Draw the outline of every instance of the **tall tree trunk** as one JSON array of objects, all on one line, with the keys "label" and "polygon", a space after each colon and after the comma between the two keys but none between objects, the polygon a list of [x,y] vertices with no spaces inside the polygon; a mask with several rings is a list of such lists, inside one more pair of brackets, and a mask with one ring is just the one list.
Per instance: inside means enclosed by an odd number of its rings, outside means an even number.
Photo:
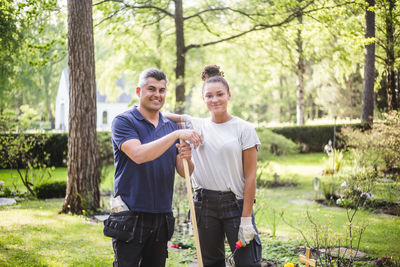
[{"label": "tall tree trunk", "polygon": [[[373,117],[374,103],[373,99],[374,91],[375,65],[375,42],[371,42],[365,46],[365,57],[363,90],[362,103],[362,108],[361,121],[369,123],[373,121]],[[365,38],[375,38],[375,11],[370,11],[367,7],[365,18],[366,25],[365,28]],[[366,0],[369,7],[375,7],[375,0]]]},{"label": "tall tree trunk", "polygon": [[394,35],[395,31],[394,20],[394,16],[393,12],[395,8],[395,0],[388,0],[388,7],[386,15],[385,13],[386,33],[386,57],[385,61],[386,83],[387,105],[389,111],[398,109],[397,101],[396,96],[396,86],[394,65],[395,59],[395,53],[394,49],[395,45],[395,37]]},{"label": "tall tree trunk", "polygon": [[185,74],[185,43],[184,39],[183,16],[183,11],[182,0],[174,0],[175,4],[175,17],[176,39],[176,47],[177,59],[175,72],[176,74],[176,101],[175,112],[181,115],[184,111],[185,95],[185,80],[184,82]]},{"label": "tall tree trunk", "polygon": [[[304,125],[304,78],[305,68],[304,59],[303,46],[302,31],[301,27],[302,27],[303,14],[300,12],[298,16],[298,24],[299,28],[297,32],[297,38],[296,43],[298,56],[298,60],[296,68],[297,76],[297,106],[296,110],[297,118],[297,125]],[[301,0],[298,1],[301,2]]]},{"label": "tall tree trunk", "polygon": [[68,63],[70,71],[69,80],[70,84],[69,93],[70,108],[69,113],[68,158],[68,170],[67,191],[63,207],[61,212],[71,212],[75,214],[79,214],[83,212],[82,210],[96,210],[99,206],[99,171],[97,165],[97,146],[96,123],[96,98],[95,75],[94,49],[93,32],[92,7],[92,1],[68,0]]}]

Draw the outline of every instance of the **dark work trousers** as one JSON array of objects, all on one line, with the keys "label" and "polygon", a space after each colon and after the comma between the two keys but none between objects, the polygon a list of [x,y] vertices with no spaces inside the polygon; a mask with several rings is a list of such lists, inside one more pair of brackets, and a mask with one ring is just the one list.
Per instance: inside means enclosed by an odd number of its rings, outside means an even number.
[{"label": "dark work trousers", "polygon": [[[216,267],[225,266],[225,250],[224,241],[226,236],[232,253],[235,249],[235,244],[238,240],[238,234],[243,206],[243,200],[238,200],[232,192],[224,192],[201,189],[197,189],[194,194],[194,198],[196,217],[198,225],[199,237],[204,266],[211,267]],[[248,245],[237,250],[234,256],[235,266],[240,267],[244,267],[261,266],[261,242],[257,234],[255,237]],[[253,215],[253,226],[257,231]]]},{"label": "dark work trousers", "polygon": [[[171,237],[173,232],[173,217],[172,213],[154,214],[137,212],[137,222],[134,231],[134,237],[132,241],[128,242],[121,241],[114,238],[112,240],[115,258],[113,264],[114,267],[138,267],[165,267],[166,258],[168,257],[167,242]],[[171,227],[171,220],[172,222],[172,230]]]}]

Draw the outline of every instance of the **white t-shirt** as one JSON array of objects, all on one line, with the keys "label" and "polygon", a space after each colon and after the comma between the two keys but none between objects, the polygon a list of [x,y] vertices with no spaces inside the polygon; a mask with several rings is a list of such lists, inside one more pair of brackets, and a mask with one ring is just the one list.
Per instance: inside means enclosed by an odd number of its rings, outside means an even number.
[{"label": "white t-shirt", "polygon": [[224,123],[213,123],[210,118],[194,118],[187,115],[183,115],[182,120],[185,124],[185,128],[192,128],[198,131],[202,136],[204,143],[195,150],[191,151],[195,168],[193,174],[193,187],[196,189],[201,188],[219,191],[232,191],[238,199],[243,199],[244,181],[242,151],[256,146],[257,150],[260,142],[254,127],[249,123],[235,116],[230,120]]}]

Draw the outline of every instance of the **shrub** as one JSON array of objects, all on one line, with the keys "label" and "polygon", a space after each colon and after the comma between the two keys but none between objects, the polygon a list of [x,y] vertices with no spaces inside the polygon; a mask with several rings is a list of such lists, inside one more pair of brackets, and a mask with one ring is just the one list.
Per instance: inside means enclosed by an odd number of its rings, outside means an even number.
[{"label": "shrub", "polygon": [[112,170],[113,169],[108,168],[107,169],[108,165],[112,165],[114,163],[112,142],[111,141],[111,132],[107,131],[103,131],[105,132],[97,132],[98,153],[97,157],[100,176],[101,181],[105,181],[104,180],[109,174]]},{"label": "shrub", "polygon": [[348,128],[343,128],[341,136],[345,141],[347,146],[353,153],[353,158],[359,167],[372,167],[383,172],[387,175],[399,178],[400,174],[400,114],[395,111],[385,115],[385,120],[381,122],[375,122],[370,129],[364,130],[356,130]]},{"label": "shrub", "polygon": [[269,129],[265,128],[258,128],[257,131],[261,144],[260,149],[258,154],[258,158],[261,162],[266,159],[272,155],[281,155],[297,153],[298,151],[297,145],[292,141],[282,135],[273,132]]},{"label": "shrub", "polygon": [[66,191],[66,181],[54,181],[52,182],[46,182],[34,187],[34,191],[37,198],[41,199],[56,198],[60,198],[65,197]]}]

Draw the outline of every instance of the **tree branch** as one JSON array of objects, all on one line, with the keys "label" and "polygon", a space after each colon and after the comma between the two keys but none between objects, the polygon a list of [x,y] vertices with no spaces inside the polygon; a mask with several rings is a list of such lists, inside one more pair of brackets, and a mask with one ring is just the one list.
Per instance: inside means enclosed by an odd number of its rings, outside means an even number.
[{"label": "tree branch", "polygon": [[108,2],[114,2],[119,3],[123,5],[127,8],[136,9],[154,9],[169,16],[173,18],[174,16],[175,15],[169,12],[165,9],[160,7],[149,4],[143,5],[138,5],[125,3],[123,0],[104,0],[97,3],[93,4],[93,6],[99,5]]},{"label": "tree branch", "polygon": [[127,7],[123,7],[123,8],[116,10],[111,14],[105,18],[104,18],[98,23],[93,26],[96,27],[101,24],[105,21],[110,19],[119,13],[125,10],[126,8]]},{"label": "tree branch", "polygon": [[256,25],[250,29],[231,36],[214,41],[209,42],[201,44],[192,44],[185,47],[185,52],[186,52],[190,49],[195,48],[204,47],[216,44],[222,42],[238,38],[251,32],[256,31],[263,30],[269,28],[278,27],[283,25],[291,21],[297,17],[297,13],[292,13],[292,14],[282,21],[278,23],[265,25],[267,24],[262,24]]},{"label": "tree branch", "polygon": [[200,11],[194,14],[183,18],[185,20],[187,20],[195,17],[199,17],[201,14],[209,12],[217,11],[221,11],[228,10],[233,12],[238,13],[247,17],[253,20],[252,16],[258,16],[261,14],[249,14],[243,11],[235,9],[228,7],[221,7],[219,8],[211,8]]},{"label": "tree branch", "polygon": [[218,37],[220,37],[220,34],[215,33],[211,30],[207,24],[201,16],[199,16],[197,17],[201,20],[200,21],[206,29],[207,31],[213,35],[214,35]]}]

